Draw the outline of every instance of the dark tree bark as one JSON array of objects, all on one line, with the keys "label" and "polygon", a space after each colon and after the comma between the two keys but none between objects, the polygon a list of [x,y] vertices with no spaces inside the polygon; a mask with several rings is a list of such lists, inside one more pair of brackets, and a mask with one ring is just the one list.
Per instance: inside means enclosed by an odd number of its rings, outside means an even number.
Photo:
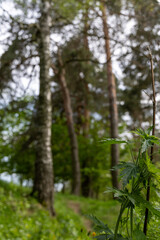
[{"label": "dark tree bark", "polygon": [[[107,72],[108,90],[109,103],[110,123],[110,137],[113,138],[117,138],[118,136],[118,112],[117,105],[116,88],[115,79],[112,70],[112,64],[111,57],[109,32],[108,28],[107,19],[107,11],[106,4],[102,1],[101,7],[102,13],[103,28],[105,40],[105,48],[107,64],[107,69],[106,67]],[[118,145],[114,144],[111,147],[111,168],[118,164],[119,158],[119,149]],[[118,177],[118,172],[117,170],[115,171],[111,171],[112,179],[112,183],[113,187],[119,188]]]},{"label": "dark tree bark", "polygon": [[62,91],[64,103],[65,113],[66,113],[67,123],[70,139],[71,146],[72,160],[73,177],[72,188],[72,193],[76,195],[80,195],[81,191],[81,182],[80,165],[79,160],[78,145],[77,138],[74,126],[73,113],[71,105],[71,101],[68,87],[67,86],[65,74],[65,70],[63,64],[60,54],[59,55],[59,64],[60,66],[59,79]]},{"label": "dark tree bark", "polygon": [[53,193],[54,189],[53,178],[53,167],[51,145],[51,136],[52,114],[51,94],[50,77],[49,72],[51,64],[50,53],[50,9],[50,0],[42,0],[41,3],[40,34],[39,51],[40,55],[40,90],[38,103],[37,118],[37,140],[36,153],[35,174],[35,178],[33,191],[38,194],[37,195],[39,202],[43,204],[49,211],[52,215],[56,215],[53,206]]}]

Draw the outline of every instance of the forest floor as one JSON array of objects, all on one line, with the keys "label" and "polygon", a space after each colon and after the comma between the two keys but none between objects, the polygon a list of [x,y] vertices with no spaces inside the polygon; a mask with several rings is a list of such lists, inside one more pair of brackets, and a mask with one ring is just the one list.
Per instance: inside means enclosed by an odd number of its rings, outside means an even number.
[{"label": "forest floor", "polygon": [[[75,213],[81,215],[81,210],[80,203],[72,201],[69,201],[68,203],[68,207],[72,209]],[[92,228],[93,230],[92,224],[90,220],[83,216],[82,215],[83,219],[84,225],[87,231],[87,232],[91,232]]]},{"label": "forest floor", "polygon": [[93,231],[92,224],[86,217],[87,214],[91,214],[95,215],[110,226],[112,229],[116,220],[119,207],[118,202],[111,200],[98,200],[81,197],[77,197],[72,195],[67,194],[55,193],[55,209],[57,214],[55,218],[51,218],[46,210],[34,199],[28,196],[31,190],[27,188],[23,188],[19,186],[13,184],[0,181],[0,239],[3,240],[73,240],[88,240],[93,238],[90,237],[88,232]]}]

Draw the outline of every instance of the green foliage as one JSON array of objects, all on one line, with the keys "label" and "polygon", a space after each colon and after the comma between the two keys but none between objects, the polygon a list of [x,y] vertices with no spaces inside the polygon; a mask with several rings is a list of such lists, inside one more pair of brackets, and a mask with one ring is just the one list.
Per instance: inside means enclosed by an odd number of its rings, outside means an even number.
[{"label": "green foliage", "polygon": [[[120,176],[122,180],[123,186],[126,186],[132,178],[135,178],[139,172],[139,169],[137,165],[133,162],[122,162],[116,166],[115,169],[122,169],[121,173],[120,171]],[[114,172],[114,169],[113,170]]]},{"label": "green foliage", "polygon": [[[0,115],[2,120],[0,124],[0,164],[0,173],[6,172],[10,174],[16,173],[21,181],[26,180],[34,180],[35,147],[36,135],[36,123],[35,100],[29,96],[10,103],[5,108],[0,110]],[[101,122],[92,121],[90,132],[90,138],[86,139],[83,135],[79,135],[78,139],[79,145],[79,152],[81,167],[85,163],[87,158],[89,161],[82,171],[82,175],[89,176],[92,180],[91,184],[93,193],[98,197],[98,193],[105,191],[106,179],[106,174],[108,173],[109,165],[109,161],[107,158],[109,155],[109,148],[99,143],[99,131],[102,127]],[[56,111],[53,116],[52,135],[52,151],[54,158],[54,163],[55,183],[63,183],[67,181],[72,181],[72,165],[71,156],[70,141],[68,133],[68,129],[66,123],[66,119],[62,117],[56,116]],[[107,159],[104,163],[104,155]],[[110,177],[107,178],[110,182]]]},{"label": "green foliage", "polygon": [[0,215],[1,213],[0,222],[0,239],[5,240],[13,239],[32,240],[87,240],[91,239],[88,234],[85,228],[85,220],[81,213],[77,214],[71,209],[68,206],[69,202],[73,202],[78,203],[83,214],[89,213],[91,211],[98,215],[102,217],[104,212],[107,212],[107,218],[110,219],[110,215],[112,211],[112,218],[113,218],[111,226],[114,224],[116,212],[115,207],[115,203],[113,200],[106,203],[105,201],[100,201],[92,199],[87,199],[82,197],[78,197],[70,195],[58,194],[55,195],[55,205],[57,216],[54,218],[50,217],[47,211],[43,209],[44,208],[29,196],[30,189],[26,188],[23,188],[13,184],[0,181]]},{"label": "green foliage", "polygon": [[[112,239],[114,235],[113,234],[113,233],[109,228],[107,224],[105,224],[96,217],[92,215],[88,215],[88,218],[93,221],[96,226],[95,225],[95,230],[98,234],[99,233],[101,234],[97,236],[96,239],[103,240],[108,239]],[[101,233],[104,232],[103,234]]]},{"label": "green foliage", "polygon": [[[88,215],[90,215],[90,213],[97,216],[97,218],[101,218],[103,222],[108,222],[109,227],[112,228],[113,228],[116,220],[116,216],[117,212],[119,209],[119,203],[114,201],[115,200],[109,200],[106,195],[107,194],[103,195],[104,200],[91,199],[93,198],[77,197],[73,195],[66,194],[62,194],[60,193],[56,195],[56,200],[63,203],[65,206],[66,202],[73,202],[79,205],[80,207],[80,211],[83,217],[87,218]],[[106,214],[103,213],[105,212]]]},{"label": "green foliage", "polygon": [[[55,205],[57,212],[57,218],[51,218],[48,213],[35,200],[25,195],[29,193],[29,190],[20,188],[20,187],[2,182],[0,182],[0,192],[1,196],[0,201],[1,216],[0,221],[0,238],[8,240],[11,239],[18,239],[29,240],[27,239],[36,240],[61,240],[65,239],[67,240],[71,239],[76,240],[79,236],[79,239],[88,239],[87,234],[81,219],[69,209],[68,210],[60,198]],[[81,234],[81,229],[85,230]]]},{"label": "green foliage", "polygon": [[24,39],[20,39],[19,40],[18,35],[17,33],[14,39],[13,39],[8,47],[8,48],[2,55],[0,59],[0,92],[6,88],[9,84],[9,82],[13,80],[12,67],[13,69],[13,63],[15,60],[20,61],[23,63],[22,56],[24,55],[25,41]]},{"label": "green foliage", "polygon": [[[15,173],[19,174],[22,179],[33,179],[34,159],[35,157],[33,141],[30,141],[31,137],[31,133],[30,129],[34,106],[34,98],[29,96],[24,98],[13,101],[6,106],[5,108],[0,110],[0,115],[2,120],[0,124],[0,144],[1,148],[0,153],[0,157],[1,161],[0,162],[1,172],[6,172],[10,174]],[[32,131],[33,136],[35,131]]]},{"label": "green foliage", "polygon": [[53,8],[55,12],[56,14],[57,12],[57,15],[61,16],[61,23],[64,19],[64,23],[66,20],[66,24],[69,20],[69,22],[73,20],[78,13],[79,9],[80,10],[82,6],[81,3],[81,1],[71,0],[66,1],[64,0],[60,0],[58,1],[52,0],[53,4]]},{"label": "green foliage", "polygon": [[[92,122],[90,132],[89,131],[90,138],[85,138],[84,136],[80,135],[78,136],[79,146],[79,154],[81,163],[82,181],[82,187],[86,188],[85,187],[85,183],[83,186],[83,182],[85,179],[85,177],[89,177],[90,180],[91,178],[90,186],[94,195],[98,197],[99,193],[104,192],[106,184],[106,178],[109,168],[109,152],[110,150],[108,146],[103,145],[98,142],[100,142],[99,131],[100,130],[102,126],[100,122]],[[110,177],[108,177],[108,184],[110,184]],[[104,158],[106,159],[104,162]]]},{"label": "green foliage", "polygon": [[[123,82],[125,86],[125,90],[122,91],[122,98],[124,102],[124,106],[120,106],[121,110],[127,112],[130,116],[134,120],[130,122],[132,129],[140,125],[143,118],[143,122],[150,122],[152,117],[152,113],[151,104],[146,104],[144,100],[151,98],[146,96],[151,94],[152,89],[151,84],[151,79],[149,63],[148,58],[148,53],[147,46],[150,46],[154,57],[154,66],[155,82],[159,77],[159,72],[157,66],[157,59],[159,59],[159,48],[155,47],[159,45],[159,37],[158,33],[160,25],[158,25],[159,17],[160,5],[158,1],[154,1],[148,0],[145,1],[141,0],[126,0],[126,9],[128,12],[128,16],[132,16],[134,20],[134,25],[130,33],[127,38],[130,42],[130,46],[128,49],[120,59],[122,68],[125,75]],[[128,58],[129,54],[131,56]],[[127,19],[130,20],[130,17]]]},{"label": "green foliage", "polygon": [[56,183],[61,182],[67,181],[71,179],[72,177],[72,172],[71,153],[69,137],[68,133],[68,129],[66,124],[65,119],[61,119],[57,118],[52,126],[52,151],[54,158],[54,167],[55,181]]},{"label": "green foliage", "polygon": [[[151,217],[154,216],[160,218],[160,210],[155,207],[154,204],[145,200],[144,195],[148,181],[152,187],[156,191],[160,184],[160,177],[159,179],[160,170],[152,163],[148,154],[149,148],[155,144],[160,145],[160,139],[154,136],[150,135],[152,128],[150,128],[146,131],[139,129],[133,133],[138,135],[140,139],[140,148],[137,156],[135,159],[132,155],[132,162],[122,162],[115,167],[115,169],[121,169],[120,176],[122,180],[123,186],[122,191],[114,188],[108,188],[107,192],[111,192],[114,193],[114,197],[121,203],[121,207],[117,221],[114,234],[111,231],[104,223],[100,221],[95,217],[91,217],[94,222],[99,230],[97,232],[100,234],[95,239],[111,239],[115,240],[122,239],[146,239],[146,237],[142,231],[138,227],[139,225],[134,224],[135,207],[138,207],[141,211],[142,219],[146,208],[148,209]],[[129,145],[132,144],[127,141],[119,140],[107,139],[106,143],[110,144],[125,143]],[[119,228],[121,222],[125,222],[122,228],[122,235],[118,235]],[[130,230],[128,230],[128,222],[130,222]],[[125,213],[127,214],[126,218],[122,218]]]}]

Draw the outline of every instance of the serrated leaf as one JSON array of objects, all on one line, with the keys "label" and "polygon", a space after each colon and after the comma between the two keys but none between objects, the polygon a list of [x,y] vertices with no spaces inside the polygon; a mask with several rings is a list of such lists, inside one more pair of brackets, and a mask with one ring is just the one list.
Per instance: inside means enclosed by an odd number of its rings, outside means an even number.
[{"label": "serrated leaf", "polygon": [[148,208],[148,209],[150,212],[158,217],[160,217],[160,210],[153,207],[151,203],[147,201],[140,195],[134,193],[133,192],[132,197],[135,201],[136,205],[140,207],[141,209]]},{"label": "serrated leaf", "polygon": [[151,135],[150,134],[151,131],[153,127],[151,127],[147,129],[145,133],[145,131],[141,129],[137,129],[136,131],[132,131],[132,133],[134,133],[140,136],[144,140],[142,144],[142,153],[146,151],[148,147],[152,145],[154,143],[158,145],[160,145],[160,139],[158,137]]},{"label": "serrated leaf", "polygon": [[138,167],[135,163],[129,162],[121,162],[121,163],[114,167],[114,169],[123,169],[120,174],[121,178],[122,178],[123,186],[125,186],[129,183],[130,179],[135,178],[136,178],[139,172],[139,168]]},{"label": "serrated leaf", "polygon": [[95,230],[98,232],[104,232],[109,234],[113,234],[111,230],[109,228],[107,224],[105,224],[95,216],[93,215],[84,215],[86,216],[92,221],[93,221],[96,226],[95,225]]},{"label": "serrated leaf", "polygon": [[144,178],[148,179],[147,178],[155,177],[153,178],[158,182],[160,182],[160,169],[157,168],[151,161],[147,152],[146,153],[146,157],[144,161],[143,162],[142,167],[141,165],[142,170],[141,171],[144,177]]},{"label": "serrated leaf", "polygon": [[120,202],[128,201],[128,203],[126,207],[130,207],[128,206],[133,205],[131,206],[135,205],[135,199],[133,198],[131,193],[128,193],[127,189],[123,190],[119,190],[114,188],[106,188],[109,189],[105,192],[110,192],[114,193],[114,196],[116,199],[117,197]]},{"label": "serrated leaf", "polygon": [[131,132],[142,137],[144,137],[145,133],[143,129],[138,129],[135,131],[133,131]]},{"label": "serrated leaf", "polygon": [[85,215],[85,216],[95,223],[97,225],[101,225],[105,226],[104,223],[95,216],[91,214],[89,214]]}]

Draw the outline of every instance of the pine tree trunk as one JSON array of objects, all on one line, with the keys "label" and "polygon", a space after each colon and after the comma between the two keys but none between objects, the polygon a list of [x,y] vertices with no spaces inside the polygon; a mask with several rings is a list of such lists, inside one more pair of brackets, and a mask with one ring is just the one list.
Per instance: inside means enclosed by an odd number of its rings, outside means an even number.
[{"label": "pine tree trunk", "polygon": [[50,80],[49,71],[51,63],[50,56],[50,14],[49,16],[50,8],[50,0],[42,0],[41,3],[40,34],[39,51],[40,55],[40,91],[39,95],[37,115],[38,115],[37,122],[37,140],[36,153],[35,174],[35,178],[33,191],[37,193],[38,201],[43,204],[49,211],[51,215],[55,215],[53,204],[53,193],[54,189],[53,178],[53,167],[51,145],[51,135],[52,115],[51,92]]},{"label": "pine tree trunk", "polygon": [[[107,21],[107,16],[106,12],[107,12],[106,6],[104,2],[103,1],[101,6],[102,14],[103,28],[105,40],[105,46],[107,65],[107,69],[108,91],[109,103],[110,123],[110,137],[113,138],[117,138],[118,136],[118,112],[117,105],[116,88],[115,79],[112,70],[112,65],[110,47],[109,33]],[[111,147],[111,168],[118,164],[119,158],[119,150],[118,145],[113,144]],[[111,171],[112,177],[112,183],[113,187],[119,188],[118,177],[118,171]]]},{"label": "pine tree trunk", "polygon": [[73,113],[71,105],[71,101],[68,87],[67,86],[65,75],[65,70],[63,66],[62,60],[60,54],[59,56],[59,60],[60,68],[59,79],[63,95],[64,105],[67,121],[67,123],[70,139],[71,146],[72,160],[73,177],[72,186],[72,193],[76,195],[80,195],[81,189],[81,180],[80,167],[79,158],[78,145],[77,138],[74,126]]}]

